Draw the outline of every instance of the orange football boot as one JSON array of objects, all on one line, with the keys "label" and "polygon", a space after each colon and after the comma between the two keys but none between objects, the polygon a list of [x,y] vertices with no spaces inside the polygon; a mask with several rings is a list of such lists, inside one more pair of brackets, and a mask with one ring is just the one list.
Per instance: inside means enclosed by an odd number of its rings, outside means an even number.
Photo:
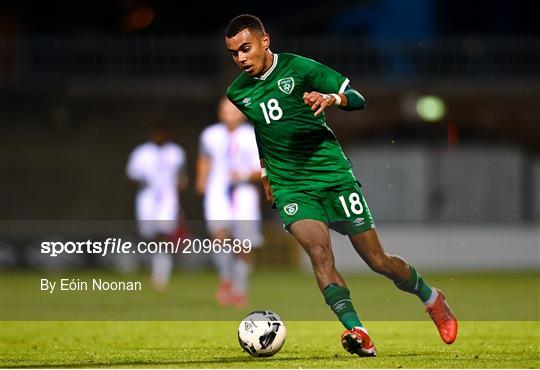
[{"label": "orange football boot", "polygon": [[444,294],[438,289],[434,288],[439,293],[434,303],[426,307],[426,310],[435,324],[443,341],[447,344],[451,344],[456,340],[458,329],[458,321],[446,301]]}]

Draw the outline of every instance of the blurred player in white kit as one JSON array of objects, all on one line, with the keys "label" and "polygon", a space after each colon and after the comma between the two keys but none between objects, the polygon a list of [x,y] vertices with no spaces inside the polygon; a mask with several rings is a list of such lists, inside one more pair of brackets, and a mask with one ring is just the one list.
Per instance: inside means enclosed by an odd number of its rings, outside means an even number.
[{"label": "blurred player in white kit", "polygon": [[[218,110],[219,122],[205,128],[201,134],[199,155],[197,163],[197,191],[204,196],[204,211],[208,231],[212,238],[222,240],[229,238],[249,239],[253,248],[259,247],[263,241],[260,229],[260,204],[258,186],[261,174],[259,158],[254,129],[246,120],[245,116],[226,98],[220,101]],[[251,261],[250,255],[244,253],[238,254],[221,252],[215,255],[215,261],[220,281],[216,296],[217,301],[222,305],[232,305],[242,309],[248,306],[247,293],[248,279]]]},{"label": "blurred player in white kit", "polygon": [[[181,212],[179,192],[187,186],[187,177],[185,173],[186,156],[182,147],[170,141],[168,124],[164,121],[154,121],[149,128],[149,141],[141,144],[134,148],[129,157],[126,170],[128,178],[137,184],[138,188],[135,203],[135,213],[139,232],[141,237],[147,240],[160,241],[170,240],[178,225]],[[158,253],[152,255],[151,266],[151,283],[156,290],[162,291],[167,288],[173,267],[173,256],[169,254]]]}]

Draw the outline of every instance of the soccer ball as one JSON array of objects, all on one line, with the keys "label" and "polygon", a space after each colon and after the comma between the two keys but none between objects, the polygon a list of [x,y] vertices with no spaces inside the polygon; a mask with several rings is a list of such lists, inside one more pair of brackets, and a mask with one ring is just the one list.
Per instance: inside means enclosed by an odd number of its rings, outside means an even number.
[{"label": "soccer ball", "polygon": [[286,328],[284,323],[276,313],[268,310],[259,310],[251,313],[242,320],[238,328],[238,339],[241,347],[252,356],[257,357],[268,357],[277,353],[283,346],[286,336]]}]

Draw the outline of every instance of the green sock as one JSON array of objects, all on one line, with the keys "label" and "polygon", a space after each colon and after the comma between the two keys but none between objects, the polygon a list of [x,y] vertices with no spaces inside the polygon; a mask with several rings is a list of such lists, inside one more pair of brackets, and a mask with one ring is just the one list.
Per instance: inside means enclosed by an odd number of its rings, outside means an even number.
[{"label": "green sock", "polygon": [[363,327],[353,306],[350,297],[350,291],[345,287],[335,284],[330,284],[324,288],[323,294],[326,302],[337,316],[340,321],[347,329],[351,329],[356,326]]},{"label": "green sock", "polygon": [[395,285],[401,290],[417,295],[424,303],[428,301],[432,293],[432,288],[426,283],[424,281],[420,274],[418,274],[414,268],[409,265],[409,268],[411,275],[410,279],[408,281],[398,282],[393,281]]}]

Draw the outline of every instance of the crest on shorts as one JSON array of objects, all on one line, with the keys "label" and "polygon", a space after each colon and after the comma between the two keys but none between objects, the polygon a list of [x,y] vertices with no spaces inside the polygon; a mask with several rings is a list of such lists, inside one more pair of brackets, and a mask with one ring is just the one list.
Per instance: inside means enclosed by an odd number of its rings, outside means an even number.
[{"label": "crest on shorts", "polygon": [[279,90],[286,94],[290,94],[293,90],[295,85],[294,80],[291,76],[286,78],[281,79],[277,82]]},{"label": "crest on shorts", "polygon": [[298,204],[296,203],[293,203],[286,205],[284,208],[285,213],[290,216],[293,216],[298,210]]}]

